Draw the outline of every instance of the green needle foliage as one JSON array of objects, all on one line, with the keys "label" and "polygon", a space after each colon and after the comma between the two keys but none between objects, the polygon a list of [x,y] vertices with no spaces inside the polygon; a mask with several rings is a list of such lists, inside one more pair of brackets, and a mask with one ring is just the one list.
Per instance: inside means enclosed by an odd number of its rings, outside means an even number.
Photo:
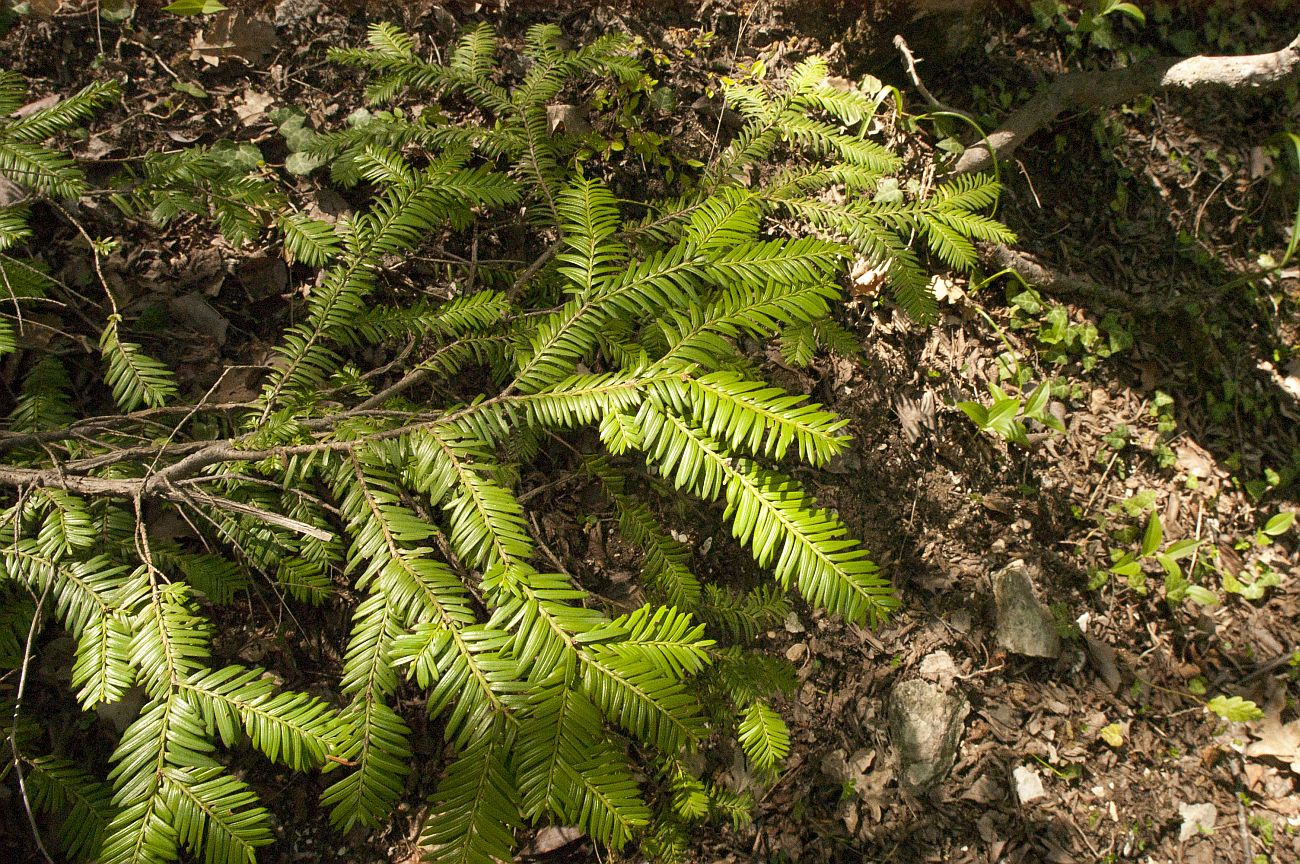
[{"label": "green needle foliage", "polygon": [[[927,250],[950,266],[971,267],[975,239],[1009,240],[1006,230],[980,213],[997,194],[988,178],[967,178],[910,198],[875,195],[901,160],[865,134],[877,99],[829,85],[821,61],[804,61],[782,83],[729,83],[725,95],[746,123],[710,163],[655,199],[621,201],[614,188],[639,188],[641,177],[584,165],[584,136],[551,131],[546,107],[593,82],[635,83],[645,73],[620,36],[569,50],[554,26],[528,32],[525,73],[513,81],[499,69],[497,38],[484,26],[465,34],[444,65],[421,59],[410,36],[380,24],[365,48],[333,51],[333,59],[374,73],[367,95],[377,102],[417,99],[429,107],[413,117],[395,109],[312,139],[308,149],[341,185],[366,184],[370,204],[336,226],[305,217],[249,147],[230,142],[146,159],[117,200],[158,223],[210,216],[233,244],[279,234],[287,258],[321,270],[302,312],[282,335],[259,397],[233,410],[185,403],[174,374],[122,333],[129,325],[109,303],[91,340],[102,356],[85,365],[103,384],[74,396],[65,335],[32,352],[1,445],[8,498],[3,513],[0,660],[16,669],[30,657],[29,629],[57,623],[77,644],[69,685],[84,711],[142,694],[144,703],[99,771],[28,752],[41,738],[28,724],[14,741],[34,805],[58,815],[67,856],[116,864],[172,861],[184,854],[210,862],[249,862],[272,837],[269,814],[229,762],[231,750],[250,750],[287,769],[328,775],[321,801],[340,830],[384,825],[413,778],[411,704],[419,701],[447,742],[442,757],[417,768],[437,778],[421,840],[432,862],[510,861],[520,827],[541,822],[571,823],[610,848],[636,840],[661,860],[681,856],[689,824],[714,817],[743,823],[750,800],[697,777],[682,758],[703,744],[739,746],[759,774],[778,768],[790,737],[770,698],[794,683],[787,665],[747,650],[745,643],[786,616],[791,586],[809,603],[858,623],[880,622],[897,604],[889,583],[836,514],[819,506],[790,474],[792,465],[823,466],[849,446],[844,418],[761,380],[737,342],[783,338],[800,357],[850,338],[829,316],[847,260],[860,255],[887,266],[902,306],[922,320],[933,312],[923,263]],[[284,602],[342,608],[352,620],[332,700],[277,686],[270,671],[214,657],[212,637],[221,609],[267,579]],[[595,593],[546,547],[524,486],[529,469],[589,484],[603,493],[626,541],[643,552],[645,602],[621,607]],[[26,120],[0,122],[0,171],[43,197],[77,194],[83,182],[71,162],[42,143],[115,92],[99,86]],[[692,553],[657,516],[679,492],[713,507],[773,581],[750,590],[707,582],[692,572]],[[471,252],[478,238],[522,224],[529,263],[465,260],[413,299],[400,263],[432,244]],[[8,284],[57,293],[36,261],[0,258]],[[25,210],[0,212],[0,244],[8,249],[28,236]],[[188,523],[193,535],[161,540],[152,525],[168,513]],[[17,104],[20,81],[0,73],[0,116]]]}]

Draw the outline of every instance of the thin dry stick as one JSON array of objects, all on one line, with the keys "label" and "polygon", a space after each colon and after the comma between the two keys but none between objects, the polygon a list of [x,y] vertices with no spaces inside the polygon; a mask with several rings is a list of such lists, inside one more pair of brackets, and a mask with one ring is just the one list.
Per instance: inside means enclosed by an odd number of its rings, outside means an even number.
[{"label": "thin dry stick", "polygon": [[937,99],[928,89],[920,77],[916,67],[923,60],[914,56],[905,38],[901,34],[894,37],[893,43],[903,56],[908,76],[914,86],[930,106],[944,112],[958,115],[973,120],[974,116],[968,112],[950,106]]},{"label": "thin dry stick", "polygon": [[[275,526],[324,542],[331,542],[336,536],[331,532],[290,517],[243,503],[197,491],[183,491],[170,487],[169,492],[174,492],[178,497],[192,499],[193,503],[202,504],[244,515]],[[169,500],[177,500],[168,493]]]},{"label": "thin dry stick", "polygon": [[1194,538],[1196,544],[1193,548],[1193,553],[1188,570],[1188,579],[1194,576],[1200,552],[1200,540],[1202,524],[1203,506],[1203,502],[1198,502],[1197,517]]},{"label": "thin dry stick", "polygon": [[[1242,849],[1244,864],[1251,864],[1255,860],[1252,854],[1252,849],[1246,814],[1242,799],[1241,789],[1239,785],[1237,794],[1233,796],[1237,805],[1237,820]],[[1240,763],[1238,771],[1244,771],[1244,762],[1238,757]]]},{"label": "thin dry stick", "polygon": [[111,309],[111,314],[116,317],[120,317],[116,302],[103,271],[100,256],[99,247],[95,241],[81,223],[64,208],[52,200],[47,200],[46,203],[53,209],[60,213],[69,224],[73,226],[87,244],[92,254],[92,260],[94,271],[108,301]]},{"label": "thin dry stick", "polygon": [[[33,443],[53,442],[75,438],[103,427],[132,422],[147,422],[154,416],[186,413],[194,409],[191,405],[176,405],[150,408],[124,414],[102,415],[78,420],[64,428],[34,433],[20,433],[0,432],[0,451]],[[217,403],[201,406],[205,412],[218,412],[254,408],[252,403],[236,402],[232,403]]]},{"label": "thin dry stick", "polygon": [[[257,596],[269,614],[282,614],[286,612],[305,639],[309,636],[309,632],[296,617],[277,581],[269,574],[260,568],[254,568],[269,585],[279,602],[277,610],[273,610],[258,591]],[[195,507],[193,512],[213,527],[219,537],[224,537],[244,560],[251,560],[252,556],[239,542],[237,538],[229,534],[225,528],[200,508]],[[197,535],[203,536],[184,513],[184,508],[176,508],[191,526]],[[277,619],[277,628],[281,622]]]},{"label": "thin dry stick", "polygon": [[13,719],[10,734],[10,743],[14,769],[24,807],[36,845],[48,864],[56,864],[44,844],[31,805],[21,764],[22,760],[17,741],[20,717],[34,641],[46,598],[53,583],[52,578],[46,584],[38,600],[24,647],[19,680],[14,702]]},{"label": "thin dry stick", "polygon": [[1104,485],[1107,478],[1116,460],[1121,453],[1117,449],[1110,459],[1100,479],[1098,480],[1093,492],[1084,508],[1085,513],[1091,509],[1093,504]]},{"label": "thin dry stick", "polygon": [[[170,432],[162,444],[163,448],[172,443],[176,436],[195,414],[199,413],[203,405],[221,384],[229,373],[238,369],[246,369],[251,367],[245,366],[229,366],[224,369],[219,377],[208,389],[201,398],[181,419]],[[154,474],[158,463],[162,456],[161,450],[144,472],[146,480]]]},{"label": "thin dry stick", "polygon": [[[745,17],[741,22],[737,32],[737,36],[729,59],[726,66],[731,68],[735,64],[746,29],[750,23],[755,10],[759,4],[752,4]],[[716,151],[720,140],[723,122],[727,109],[725,98],[718,116],[718,121],[710,145],[709,161],[711,162]]]},{"label": "thin dry stick", "polygon": [[525,269],[512,286],[506,293],[507,299],[513,301],[532,278],[543,267],[564,247],[564,240],[557,240],[548,247]]}]

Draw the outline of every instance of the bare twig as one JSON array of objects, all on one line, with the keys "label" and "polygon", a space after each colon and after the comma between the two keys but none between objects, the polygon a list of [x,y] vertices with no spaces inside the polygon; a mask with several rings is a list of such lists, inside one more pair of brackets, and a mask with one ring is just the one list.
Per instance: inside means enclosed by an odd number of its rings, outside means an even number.
[{"label": "bare twig", "polygon": [[34,641],[38,630],[44,603],[54,580],[48,580],[39,598],[33,614],[23,652],[20,675],[14,702],[11,728],[9,737],[14,769],[25,810],[34,840],[44,859],[50,864],[56,864],[44,844],[31,805],[21,764],[22,760],[17,741],[20,717]]},{"label": "bare twig", "polygon": [[1070,274],[1062,274],[1045,266],[1027,253],[1015,250],[1003,244],[981,244],[979,248],[981,256],[986,264],[998,270],[1010,270],[1022,278],[1026,283],[1048,292],[1069,294],[1104,303],[1111,307],[1129,310],[1135,309],[1138,305],[1130,294],[1098,284],[1086,278]]},{"label": "bare twig", "polygon": [[1200,553],[1200,543],[1202,526],[1203,508],[1203,502],[1198,502],[1194,539],[1196,541],[1188,569],[1188,577],[1192,578],[1195,573]]},{"label": "bare twig", "polygon": [[206,505],[249,516],[263,522],[324,542],[330,542],[336,536],[331,532],[290,517],[243,503],[197,491],[183,491],[174,489],[168,492],[167,496],[170,500],[189,499],[189,503]]},{"label": "bare twig", "polygon": [[[105,415],[79,420],[64,428],[35,433],[12,433],[0,430],[0,452],[30,444],[55,442],[79,437],[90,432],[138,422],[146,422],[155,417],[189,413],[195,410],[195,406],[187,405],[153,407],[125,414]],[[219,403],[199,406],[203,412],[221,412],[253,408],[252,403]]]},{"label": "bare twig", "polygon": [[[1252,848],[1246,813],[1242,798],[1240,785],[1242,780],[1238,779],[1239,786],[1238,793],[1233,796],[1236,801],[1238,830],[1241,843],[1244,864],[1251,864],[1255,860],[1252,852]],[[1244,764],[1239,764],[1239,772],[1244,773]],[[1238,755],[1238,763],[1242,761]]]},{"label": "bare twig", "polygon": [[1091,510],[1093,504],[1103,488],[1113,466],[1121,452],[1117,450],[1112,455],[1100,479],[1096,482],[1093,493],[1090,496],[1087,503],[1083,509],[1085,514]]},{"label": "bare twig", "polygon": [[93,268],[99,283],[111,308],[112,315],[120,317],[116,301],[103,270],[101,264],[99,247],[83,225],[65,208],[51,199],[47,199],[45,203],[61,215],[76,230],[86,243],[92,255]]},{"label": "bare twig", "polygon": [[544,266],[562,249],[564,244],[564,240],[556,240],[541,253],[520,275],[506,294],[507,298],[512,301],[517,297],[524,287],[536,274]]},{"label": "bare twig", "polygon": [[965,117],[974,120],[973,115],[968,112],[952,107],[942,102],[932,95],[920,77],[916,67],[923,60],[914,56],[904,37],[900,34],[894,37],[893,44],[901,53],[905,62],[907,74],[913,85],[930,106],[941,111]]}]

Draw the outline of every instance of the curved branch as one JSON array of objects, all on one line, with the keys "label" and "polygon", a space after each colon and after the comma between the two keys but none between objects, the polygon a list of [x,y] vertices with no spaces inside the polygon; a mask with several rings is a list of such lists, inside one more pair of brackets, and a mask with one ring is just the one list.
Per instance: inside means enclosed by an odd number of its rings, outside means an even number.
[{"label": "curved branch", "polygon": [[1265,54],[1237,56],[1196,56],[1189,58],[1157,58],[1116,70],[1065,73],[1057,78],[1016,111],[985,141],[978,142],[966,150],[953,169],[954,174],[982,171],[990,168],[995,158],[1007,158],[1028,138],[1066,112],[1084,111],[1130,101],[1142,95],[1175,90],[1187,91],[1209,86],[1254,90],[1275,86],[1300,74],[1300,35],[1289,44],[1280,50]]}]

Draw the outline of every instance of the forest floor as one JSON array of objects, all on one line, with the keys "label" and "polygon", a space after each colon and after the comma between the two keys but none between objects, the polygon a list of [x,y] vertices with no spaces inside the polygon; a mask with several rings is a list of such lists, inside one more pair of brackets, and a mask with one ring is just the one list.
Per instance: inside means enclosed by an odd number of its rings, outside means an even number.
[{"label": "forest floor", "polygon": [[[1078,277],[1064,293],[1032,292],[1012,281],[945,276],[941,321],[925,329],[909,322],[864,276],[848,284],[841,320],[861,337],[861,358],[821,357],[810,369],[792,369],[758,345],[772,379],[851,418],[854,448],[828,471],[801,477],[869,546],[904,600],[900,613],[874,632],[847,626],[802,607],[761,642],[797,664],[799,687],[778,706],[792,730],[793,751],[776,782],[757,788],[753,825],[700,830],[692,861],[1240,862],[1300,860],[1300,529],[1270,537],[1260,529],[1300,501],[1300,268],[1239,280],[1266,255],[1281,260],[1298,194],[1289,154],[1269,139],[1300,121],[1300,108],[1281,93],[1157,98],[1125,109],[1069,118],[1031,140],[1001,172],[1007,188],[997,214],[1043,264]],[[912,113],[927,111],[890,44],[899,29],[924,58],[920,71],[937,98],[993,123],[1051,73],[1114,60],[1113,54],[1038,25],[1028,13],[987,14],[973,30],[936,17],[917,22],[849,10],[860,5],[703,2],[621,12],[568,0],[553,13],[542,3],[371,4],[288,0],[275,7],[232,3],[256,14],[217,34],[214,18],[175,18],[143,5],[117,24],[68,6],[49,18],[16,20],[0,43],[9,65],[33,81],[33,97],[67,93],[97,76],[125,77],[133,114],[98,123],[76,152],[107,175],[124,155],[226,138],[280,146],[268,110],[299,106],[317,129],[336,126],[363,101],[360,81],[324,60],[326,47],[361,44],[368,21],[392,20],[436,45],[480,19],[516,40],[530,22],[559,19],[574,41],[625,27],[670,60],[658,73],[681,107],[680,134],[708,143],[718,129],[691,107],[718,75],[761,58],[775,77],[812,52],[826,54],[836,75],[872,75],[900,88]],[[116,261],[144,308],[198,293],[228,326],[218,335],[202,315],[174,319],[163,355],[200,392],[225,365],[251,362],[283,329],[292,274],[267,250],[223,248],[202,223],[184,223]],[[970,709],[952,774],[924,798],[900,790],[886,722],[890,690],[938,650],[950,654]],[[316,804],[317,780],[267,771],[253,780],[292,835],[265,851],[260,861],[412,861],[421,802],[436,778],[413,775],[409,798],[386,834],[334,834]],[[1287,43],[1300,21],[1260,4],[1220,4],[1223,14],[1121,27],[1127,45],[1158,51],[1265,52]],[[1064,637],[1059,660],[1024,658],[998,647],[990,574],[1016,558],[1028,563]],[[1067,431],[1012,445],[975,428],[954,403],[988,400],[985,381],[1030,387],[1047,380]],[[1168,585],[1150,555],[1136,578],[1108,572],[1117,555],[1137,551],[1153,511],[1162,524],[1161,550],[1186,537],[1200,542],[1182,567],[1216,602],[1168,601]],[[269,652],[311,684],[323,640],[286,638],[271,625],[225,632],[226,649],[250,662]],[[599,519],[580,537],[543,523],[547,542],[596,569],[618,569],[618,546]],[[931,160],[944,120],[912,126],[895,116],[878,130],[918,164]],[[701,574],[747,567],[720,524],[693,532]],[[597,860],[582,839],[548,831],[523,847],[529,860]],[[1246,697],[1264,709],[1264,719],[1232,724],[1204,708],[1217,695]],[[714,778],[738,788],[755,783],[739,765],[715,765]],[[1205,830],[1183,831],[1190,804],[1213,807]],[[1017,768],[1041,780],[1041,797],[1017,794]],[[441,744],[417,727],[417,758],[433,758]],[[22,823],[0,828],[0,846],[22,849]],[[561,518],[583,504],[555,496]],[[342,634],[346,621],[305,621]]]}]

